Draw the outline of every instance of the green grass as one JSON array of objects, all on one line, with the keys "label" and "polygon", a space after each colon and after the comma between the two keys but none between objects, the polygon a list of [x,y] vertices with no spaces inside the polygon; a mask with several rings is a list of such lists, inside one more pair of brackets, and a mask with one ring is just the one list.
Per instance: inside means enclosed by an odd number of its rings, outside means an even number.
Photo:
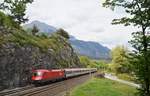
[{"label": "green grass", "polygon": [[101,79],[93,78],[93,79],[84,84],[77,87],[73,90],[72,89],[71,96],[135,96],[134,93],[136,92],[136,88],[125,85],[117,82],[106,79]]}]

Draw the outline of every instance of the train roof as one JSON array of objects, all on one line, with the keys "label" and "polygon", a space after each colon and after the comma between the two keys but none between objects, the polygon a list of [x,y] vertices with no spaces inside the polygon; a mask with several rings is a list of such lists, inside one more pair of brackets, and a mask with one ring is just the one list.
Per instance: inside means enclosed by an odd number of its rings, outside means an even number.
[{"label": "train roof", "polygon": [[35,70],[32,71],[36,71],[45,72],[54,71],[62,71],[62,69],[49,69],[51,70],[47,69],[39,69]]},{"label": "train roof", "polygon": [[35,71],[46,72],[50,71],[46,69],[38,69],[36,70],[32,70]]},{"label": "train roof", "polygon": [[95,68],[66,68],[64,69],[42,69],[32,70],[35,71],[47,72],[52,71],[65,71],[63,70],[67,71],[71,71],[84,70],[97,69]]},{"label": "train roof", "polygon": [[63,70],[67,71],[71,71],[84,70],[90,70],[92,68],[67,68]]}]

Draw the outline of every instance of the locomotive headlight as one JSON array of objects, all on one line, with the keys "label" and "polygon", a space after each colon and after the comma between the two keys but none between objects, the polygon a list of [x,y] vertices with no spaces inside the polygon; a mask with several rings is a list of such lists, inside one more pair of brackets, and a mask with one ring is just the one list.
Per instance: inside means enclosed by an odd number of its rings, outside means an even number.
[{"label": "locomotive headlight", "polygon": [[37,72],[37,76],[41,76],[42,74],[42,72]]}]

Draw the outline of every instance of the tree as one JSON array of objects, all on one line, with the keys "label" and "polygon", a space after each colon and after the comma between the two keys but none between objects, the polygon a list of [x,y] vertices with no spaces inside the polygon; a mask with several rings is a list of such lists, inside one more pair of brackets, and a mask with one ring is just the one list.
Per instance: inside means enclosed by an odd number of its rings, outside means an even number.
[{"label": "tree", "polygon": [[15,23],[10,16],[7,15],[0,11],[0,27],[15,27],[16,24]]},{"label": "tree", "polygon": [[36,36],[35,35],[39,32],[39,30],[36,25],[34,25],[32,31],[32,35]]},{"label": "tree", "polygon": [[68,33],[63,29],[59,29],[57,32],[58,35],[62,36],[67,39],[71,38],[70,37]]},{"label": "tree", "polygon": [[90,65],[88,65],[92,68],[96,68],[101,71],[106,71],[108,67],[108,63],[107,65],[106,61],[100,60],[92,60]]},{"label": "tree", "polygon": [[91,63],[91,61],[88,57],[84,56],[80,56],[79,58],[81,63],[84,67],[89,67]]},{"label": "tree", "polygon": [[4,11],[6,15],[7,13],[9,17],[10,16],[17,24],[16,28],[17,27],[20,27],[20,24],[24,23],[29,20],[25,17],[26,13],[25,15],[26,8],[28,3],[32,3],[34,1],[32,0],[4,0],[4,2],[0,4],[0,9]]},{"label": "tree", "polygon": [[114,70],[116,74],[121,73],[130,73],[130,72],[129,68],[130,69],[129,61],[127,57],[128,57],[128,52],[127,48],[126,48],[123,46],[116,46],[116,47],[112,49],[111,53],[112,57],[112,69]]},{"label": "tree", "polygon": [[6,15],[2,12],[0,10],[0,26],[3,26],[10,25],[10,21]]},{"label": "tree", "polygon": [[114,19],[112,23],[113,24],[123,24],[126,26],[133,25],[139,28],[139,31],[132,34],[133,35],[133,39],[130,42],[134,49],[130,56],[131,60],[131,64],[133,65],[133,70],[135,74],[137,77],[137,79],[141,85],[140,89],[139,90],[139,95],[142,96],[150,96],[150,57],[150,37],[149,33],[150,27],[150,0],[106,0],[104,4],[103,3],[104,7],[111,7],[114,11],[116,7],[121,7],[125,9],[125,12],[129,14],[128,16],[118,19]]}]

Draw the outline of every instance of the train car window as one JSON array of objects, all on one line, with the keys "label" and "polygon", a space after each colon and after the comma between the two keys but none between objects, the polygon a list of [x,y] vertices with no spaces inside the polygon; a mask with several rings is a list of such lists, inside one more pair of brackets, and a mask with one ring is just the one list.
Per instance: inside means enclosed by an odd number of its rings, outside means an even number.
[{"label": "train car window", "polygon": [[73,72],[71,71],[65,71],[66,74],[71,74]]}]

